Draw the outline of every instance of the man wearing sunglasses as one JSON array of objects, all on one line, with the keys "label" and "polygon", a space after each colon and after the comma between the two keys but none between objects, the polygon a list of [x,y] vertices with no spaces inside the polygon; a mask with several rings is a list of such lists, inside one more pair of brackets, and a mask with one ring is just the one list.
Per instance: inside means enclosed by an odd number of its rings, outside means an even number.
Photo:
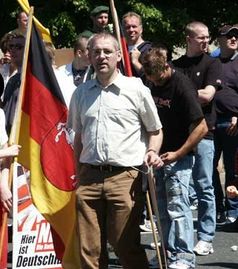
[{"label": "man wearing sunglasses", "polygon": [[[238,143],[238,131],[237,127],[238,105],[238,76],[237,78],[238,70],[238,25],[230,26],[232,25],[224,25],[219,29],[217,38],[220,48],[221,53],[219,58],[222,65],[222,90],[217,92],[215,96],[215,101],[217,113],[217,119],[214,137],[215,146],[214,165],[214,174],[213,178],[217,211],[224,216],[225,225],[220,228],[223,230],[229,232],[238,232],[238,199],[225,198],[225,206],[224,203],[224,194],[222,189],[218,170],[217,169],[218,163],[222,153],[223,153],[223,158],[225,173],[225,187],[232,185],[238,170],[237,164],[235,164],[236,154]],[[226,217],[225,213],[227,213],[227,221]]]},{"label": "man wearing sunglasses", "polygon": [[10,54],[12,63],[16,66],[17,70],[17,73],[9,79],[6,85],[6,87],[4,91],[3,100],[3,108],[5,113],[6,119],[6,125],[7,133],[10,134],[10,132],[14,116],[15,108],[20,85],[20,77],[24,52],[25,38],[22,34],[9,34],[9,40],[7,46],[8,46],[8,50]]}]

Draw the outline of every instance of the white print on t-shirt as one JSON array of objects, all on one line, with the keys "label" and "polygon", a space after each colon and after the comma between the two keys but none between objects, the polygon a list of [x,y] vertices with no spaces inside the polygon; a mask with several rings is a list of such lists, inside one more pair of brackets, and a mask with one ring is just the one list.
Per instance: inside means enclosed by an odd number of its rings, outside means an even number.
[{"label": "white print on t-shirt", "polygon": [[153,97],[154,101],[156,105],[156,106],[161,108],[162,107],[166,107],[170,108],[171,100],[169,99],[165,99],[157,97]]}]

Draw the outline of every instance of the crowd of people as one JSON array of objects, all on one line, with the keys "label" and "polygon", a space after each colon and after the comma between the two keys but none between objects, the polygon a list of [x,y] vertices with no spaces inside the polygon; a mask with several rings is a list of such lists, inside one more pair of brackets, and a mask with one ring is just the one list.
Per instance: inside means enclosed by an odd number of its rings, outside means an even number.
[{"label": "crowd of people", "polygon": [[[219,54],[209,55],[209,29],[204,23],[196,21],[191,22],[185,26],[186,46],[186,54],[173,60],[162,39],[160,45],[143,39],[143,28],[141,16],[131,11],[122,16],[122,25],[128,47],[133,76],[128,78],[119,67],[122,60],[122,53],[109,21],[110,9],[106,6],[98,6],[90,12],[93,26],[79,34],[73,45],[74,58],[72,62],[59,67],[55,63],[55,49],[53,45],[44,43],[55,75],[69,111],[67,126],[73,133],[73,143],[76,172],[76,176],[79,181],[76,193],[76,203],[80,262],[82,269],[108,268],[107,242],[112,246],[123,268],[134,269],[158,268],[158,261],[148,262],[145,251],[140,243],[140,228],[156,224],[144,214],[146,210],[143,168],[153,166],[156,185],[158,206],[163,239],[169,269],[192,269],[196,267],[196,255],[206,256],[214,252],[213,243],[216,229],[231,232],[238,232],[238,131],[237,127],[238,107],[238,25],[225,25],[218,29]],[[0,98],[1,102],[0,119],[1,130],[0,137],[1,178],[0,183],[1,218],[3,210],[9,212],[12,205],[12,196],[7,181],[11,157],[19,154],[20,145],[8,146],[7,141],[11,131],[21,78],[21,70],[28,16],[25,12],[20,12],[17,17],[18,28],[4,35],[1,41],[1,49],[3,56],[0,61]],[[197,204],[198,213],[197,242],[194,246],[194,231],[191,205]],[[218,167],[220,159],[224,162],[226,192],[224,192],[219,175]],[[6,268],[6,257],[1,256],[1,268]]]}]

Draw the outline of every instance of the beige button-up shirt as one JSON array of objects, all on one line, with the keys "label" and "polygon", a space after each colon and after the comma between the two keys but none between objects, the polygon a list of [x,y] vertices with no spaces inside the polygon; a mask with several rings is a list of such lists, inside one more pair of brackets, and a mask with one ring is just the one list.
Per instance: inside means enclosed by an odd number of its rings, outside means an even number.
[{"label": "beige button-up shirt", "polygon": [[71,100],[68,121],[68,127],[81,134],[83,149],[80,156],[80,163],[88,163],[96,165],[104,165],[108,164],[118,166],[137,166],[142,164],[146,149],[147,137],[146,132],[152,132],[158,130],[162,127],[156,108],[149,89],[143,84],[140,78],[130,77],[125,77],[120,72],[112,83],[104,89],[96,79],[88,81],[77,88],[73,95]]}]

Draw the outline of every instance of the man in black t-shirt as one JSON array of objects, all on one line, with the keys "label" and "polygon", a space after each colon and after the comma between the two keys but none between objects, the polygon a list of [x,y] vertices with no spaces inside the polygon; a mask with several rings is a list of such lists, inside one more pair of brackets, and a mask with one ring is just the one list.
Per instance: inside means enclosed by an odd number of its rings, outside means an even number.
[{"label": "man in black t-shirt", "polygon": [[186,54],[173,62],[174,67],[182,72],[191,79],[198,94],[198,99],[201,105],[209,130],[205,137],[199,142],[195,152],[195,164],[194,164],[192,177],[194,182],[194,188],[196,192],[198,201],[198,221],[197,232],[198,242],[193,251],[198,255],[207,255],[214,252],[212,242],[215,236],[216,220],[216,215],[214,189],[212,184],[213,164],[214,150],[213,133],[215,128],[216,114],[213,100],[215,93],[221,82],[221,64],[218,60],[207,55],[209,40],[209,34],[207,26],[200,22],[195,21],[188,24],[185,29],[187,47]]},{"label": "man in black t-shirt", "polygon": [[195,256],[193,250],[194,245],[193,224],[188,194],[189,183],[192,172],[193,158],[193,149],[207,132],[207,126],[200,106],[197,100],[196,93],[192,84],[188,78],[179,72],[173,70],[168,64],[164,51],[159,48],[153,48],[144,56],[142,62],[146,78],[151,81],[154,85],[152,89],[152,95],[155,101],[163,127],[163,141],[161,149],[160,156],[164,163],[164,167],[156,171],[156,175],[158,195],[158,203],[165,246],[168,256],[169,268],[178,269],[182,268],[187,269],[195,268]]}]

